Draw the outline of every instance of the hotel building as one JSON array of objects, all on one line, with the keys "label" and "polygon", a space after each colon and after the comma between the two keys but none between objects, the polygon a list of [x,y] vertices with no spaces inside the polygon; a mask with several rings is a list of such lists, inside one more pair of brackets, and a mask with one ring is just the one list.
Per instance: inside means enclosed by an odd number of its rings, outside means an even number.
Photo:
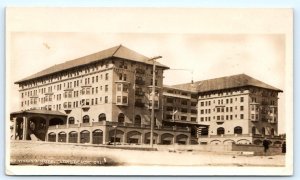
[{"label": "hotel building", "polygon": [[237,75],[212,79],[185,84],[176,85],[173,87],[184,89],[190,89],[192,88],[198,92],[198,107],[197,122],[200,124],[208,125],[209,128],[201,130],[205,133],[200,133],[198,137],[198,142],[201,144],[226,144],[230,143],[245,144],[261,144],[265,136],[274,144],[281,144],[283,140],[278,134],[278,93],[283,91],[244,74]]},{"label": "hotel building", "polygon": [[[283,91],[243,74],[171,86],[163,86],[163,73],[168,67],[157,62],[156,67],[156,72],[153,71],[153,65],[149,58],[121,45],[103,51],[50,67],[15,83],[19,85],[20,103],[20,111],[11,113],[12,129],[12,139],[21,140],[38,140],[54,142],[104,144],[111,142],[116,142],[122,144],[150,144],[150,130],[151,108],[155,108],[154,133],[154,144],[225,144],[229,143],[260,144],[265,135],[276,144],[282,142],[277,135],[278,120],[277,115],[278,93]],[[156,88],[154,104],[151,100],[152,86]],[[153,85],[153,74],[156,73],[155,84]]]}]

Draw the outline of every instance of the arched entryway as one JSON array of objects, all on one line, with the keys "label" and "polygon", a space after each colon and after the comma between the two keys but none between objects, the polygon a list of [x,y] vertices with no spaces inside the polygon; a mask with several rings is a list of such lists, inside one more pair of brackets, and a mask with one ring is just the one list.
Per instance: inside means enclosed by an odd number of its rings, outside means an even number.
[{"label": "arched entryway", "polygon": [[77,143],[78,141],[78,133],[75,131],[73,131],[69,133],[69,141],[67,142],[72,143]]},{"label": "arched entryway", "polygon": [[167,133],[163,134],[161,136],[161,144],[167,145],[172,144],[173,144],[174,135]]},{"label": "arched entryway", "polygon": [[80,143],[89,143],[90,141],[90,132],[86,130],[82,131],[80,133]]},{"label": "arched entryway", "polygon": [[118,130],[113,129],[111,130],[110,130],[109,134],[109,138],[111,142],[115,142],[113,141],[116,140],[116,142],[123,142],[124,134],[124,132],[120,130],[116,129]]},{"label": "arched entryway", "polygon": [[52,132],[53,133],[49,133],[48,136],[48,141],[51,142],[56,142],[56,134]]},{"label": "arched entryway", "polygon": [[183,134],[179,134],[181,135],[176,136],[176,143],[183,145],[188,144],[188,136]]},{"label": "arched entryway", "polygon": [[97,129],[93,131],[92,135],[93,139],[92,143],[95,144],[103,144],[103,131],[99,129]]},{"label": "arched entryway", "polygon": [[58,134],[58,142],[66,142],[66,137],[67,137],[65,132],[61,132],[59,133]]},{"label": "arched entryway", "polygon": [[133,144],[137,144],[141,143],[141,133],[137,131],[130,131],[132,132],[128,132],[127,135],[127,143]]},{"label": "arched entryway", "polygon": [[[145,136],[144,143],[146,144],[150,144],[150,132],[146,133]],[[157,133],[153,133],[153,144],[156,144],[158,140],[158,134]]]}]

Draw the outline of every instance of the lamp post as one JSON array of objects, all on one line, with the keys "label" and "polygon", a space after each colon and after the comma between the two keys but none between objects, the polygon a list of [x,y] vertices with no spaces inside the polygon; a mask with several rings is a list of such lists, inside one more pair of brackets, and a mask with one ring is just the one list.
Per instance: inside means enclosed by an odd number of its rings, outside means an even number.
[{"label": "lamp post", "polygon": [[153,139],[154,123],[154,110],[155,106],[154,108],[155,102],[154,104],[155,96],[155,86],[156,72],[155,74],[156,68],[156,60],[162,58],[162,56],[159,56],[149,59],[149,61],[153,61],[153,71],[152,88],[152,95],[151,102],[152,100],[151,106],[152,110],[151,108],[151,119],[150,126],[151,124],[150,137],[150,146],[153,147]]}]

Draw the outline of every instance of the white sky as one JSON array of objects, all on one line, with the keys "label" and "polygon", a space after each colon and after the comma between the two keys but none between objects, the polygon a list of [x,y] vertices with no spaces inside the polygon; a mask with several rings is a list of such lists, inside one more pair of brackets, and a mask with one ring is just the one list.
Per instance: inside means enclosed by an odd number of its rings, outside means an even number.
[{"label": "white sky", "polygon": [[[151,57],[159,55],[163,56],[160,62],[174,69],[192,69],[194,81],[242,73],[246,74],[290,93],[287,97],[285,93],[279,95],[279,133],[285,132],[286,118],[285,114],[286,108],[285,100],[288,96],[288,102],[292,102],[291,87],[286,86],[291,82],[292,62],[291,64],[292,26],[291,10],[257,9],[201,9],[193,8],[189,9],[163,8],[118,8],[9,8],[6,16],[7,70],[9,87],[7,87],[10,112],[18,109],[18,99],[17,86],[13,85],[14,82],[53,65],[103,50],[121,44],[146,56]],[[190,82],[192,77],[190,72],[180,71],[166,71],[164,83],[169,85]]]}]

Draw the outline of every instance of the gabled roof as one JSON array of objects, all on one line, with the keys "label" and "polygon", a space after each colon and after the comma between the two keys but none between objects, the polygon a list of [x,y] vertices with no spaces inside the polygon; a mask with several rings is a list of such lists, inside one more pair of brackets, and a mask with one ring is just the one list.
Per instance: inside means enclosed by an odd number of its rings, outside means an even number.
[{"label": "gabled roof", "polygon": [[245,74],[240,74],[236,75],[217,78],[206,80],[194,82],[193,84],[190,83],[175,85],[173,87],[184,89],[191,89],[192,86],[196,86],[196,88],[198,92],[202,92],[215,91],[225,89],[230,89],[234,88],[239,87],[253,86],[276,91],[280,92],[284,92],[283,91],[279,89],[265,83],[249,76]]},{"label": "gabled roof", "polygon": [[[80,66],[89,64],[106,59],[114,57],[128,60],[138,62],[145,63],[151,65],[152,63],[151,61],[147,61],[151,58],[149,58],[121,45],[119,45],[99,52],[82,57],[59,64],[50,67],[30,76],[16,82],[14,83],[18,84],[22,82],[34,79],[52,74],[65,70]],[[167,69],[170,68],[166,66],[157,62],[156,65],[163,68]]]}]

